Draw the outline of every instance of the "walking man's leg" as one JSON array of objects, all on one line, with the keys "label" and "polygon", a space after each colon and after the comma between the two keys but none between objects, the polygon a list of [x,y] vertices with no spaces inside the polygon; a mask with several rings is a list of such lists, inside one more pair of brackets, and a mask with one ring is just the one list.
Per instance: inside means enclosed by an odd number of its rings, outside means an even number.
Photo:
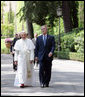
[{"label": "walking man's leg", "polygon": [[43,62],[40,62],[39,65],[40,65],[39,68],[39,76],[40,84],[42,87],[44,80],[44,71]]},{"label": "walking man's leg", "polygon": [[44,81],[46,86],[48,87],[49,85],[49,83],[51,79],[51,72],[52,66],[52,62],[48,62],[47,60],[45,68],[45,81]]}]

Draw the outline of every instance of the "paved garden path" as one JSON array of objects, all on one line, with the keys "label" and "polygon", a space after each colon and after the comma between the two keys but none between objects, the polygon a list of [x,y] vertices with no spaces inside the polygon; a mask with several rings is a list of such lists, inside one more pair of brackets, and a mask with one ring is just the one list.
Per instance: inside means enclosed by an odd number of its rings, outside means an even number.
[{"label": "paved garden path", "polygon": [[12,56],[10,55],[2,54],[1,57],[1,95],[4,96],[2,95],[11,96],[69,96],[67,95],[74,96],[79,96],[84,95],[84,63],[82,62],[69,60],[55,59],[53,60],[52,73],[50,84],[50,87],[48,88],[40,88],[39,83],[38,72],[40,71],[37,69],[35,69],[35,86],[33,87],[28,87],[21,89],[23,88],[14,87],[14,83],[15,73],[12,69]]}]

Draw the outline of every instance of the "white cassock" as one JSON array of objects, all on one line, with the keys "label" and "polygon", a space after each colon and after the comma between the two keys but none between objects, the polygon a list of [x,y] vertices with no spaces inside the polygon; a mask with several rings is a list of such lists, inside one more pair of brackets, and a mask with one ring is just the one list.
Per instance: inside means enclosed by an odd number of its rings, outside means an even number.
[{"label": "white cassock", "polygon": [[16,42],[14,47],[15,51],[15,55],[14,60],[17,61],[18,61],[17,71],[16,74],[14,84],[14,86],[20,86],[20,84],[29,85],[27,86],[31,85],[32,87],[33,83],[33,64],[30,64],[30,60],[34,60],[34,51],[35,47],[31,39],[27,39],[27,37],[25,40],[21,39]]}]

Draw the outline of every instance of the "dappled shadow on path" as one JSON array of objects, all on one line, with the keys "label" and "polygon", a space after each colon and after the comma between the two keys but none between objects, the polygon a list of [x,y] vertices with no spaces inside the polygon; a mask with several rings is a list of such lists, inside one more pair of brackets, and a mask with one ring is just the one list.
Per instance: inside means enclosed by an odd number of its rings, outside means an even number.
[{"label": "dappled shadow on path", "polygon": [[38,72],[36,72],[37,75],[36,86],[32,87],[25,87],[24,89],[18,88],[13,86],[14,80],[14,76],[16,75],[12,74],[6,74],[2,75],[2,83],[1,81],[2,86],[1,84],[2,89],[5,88],[10,88],[5,90],[5,91],[2,92],[6,93],[4,92],[13,93],[20,93],[22,90],[22,93],[29,93],[27,92],[31,93],[35,93],[39,92],[44,93],[70,93],[68,92],[77,93],[84,93],[84,78],[83,73],[73,72],[52,72],[52,76],[50,84],[50,87],[48,88],[40,88],[39,83],[38,76]]},{"label": "dappled shadow on path", "polygon": [[[38,85],[40,85],[39,80],[39,70],[35,70],[34,76],[36,77],[35,80],[36,85],[32,87],[26,87],[23,89],[22,89],[18,87],[14,87],[15,72],[13,72],[12,65],[12,56],[2,56],[1,73],[1,93],[44,93],[48,94],[52,93],[54,94],[58,93],[56,94],[63,93],[75,93],[79,94],[79,93],[81,94],[82,93],[83,95],[84,91],[84,73],[82,72],[76,71],[78,72],[76,72],[71,71],[73,72],[64,71],[66,72],[62,71],[58,71],[58,68],[54,70],[53,68],[51,77],[50,86],[49,88],[42,88]],[[62,66],[61,62],[59,65],[57,63],[57,67],[58,66]],[[4,61],[5,59],[6,57],[6,61]],[[75,71],[76,67],[74,70]],[[11,62],[10,60],[11,58]],[[55,63],[54,65],[56,65]]]}]

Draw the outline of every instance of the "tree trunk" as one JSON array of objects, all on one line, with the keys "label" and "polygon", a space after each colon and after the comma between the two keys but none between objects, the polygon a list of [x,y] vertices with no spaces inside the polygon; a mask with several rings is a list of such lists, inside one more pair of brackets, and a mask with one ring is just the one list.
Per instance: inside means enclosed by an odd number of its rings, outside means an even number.
[{"label": "tree trunk", "polygon": [[78,11],[76,3],[76,1],[72,1],[71,4],[72,2],[72,8],[70,8],[74,11],[72,12],[73,24],[73,28],[77,28],[78,26],[78,18],[77,14],[78,16]]},{"label": "tree trunk", "polygon": [[[33,27],[32,23],[26,15],[26,19],[27,31],[28,34],[31,39],[34,38]],[[27,1],[24,1],[24,4],[26,8],[26,5]]]},{"label": "tree trunk", "polygon": [[24,29],[24,21],[22,21],[22,32]]},{"label": "tree trunk", "polygon": [[1,23],[4,24],[4,13],[5,1],[1,1]]},{"label": "tree trunk", "polygon": [[3,13],[4,11],[2,6],[2,10],[1,13],[2,11],[1,16],[1,22],[3,25],[4,22],[3,21],[4,17],[3,19],[4,15]]},{"label": "tree trunk", "polygon": [[16,14],[17,4],[15,3],[16,8],[15,6],[14,18],[15,16],[14,21],[15,26],[14,29],[14,34],[18,33],[17,32],[17,18]]},{"label": "tree trunk", "polygon": [[32,22],[29,22],[29,19],[26,19],[27,31],[27,32],[31,39],[34,38],[33,29],[33,27]]},{"label": "tree trunk", "polygon": [[70,12],[69,1],[62,1],[62,12],[64,24],[65,33],[72,31],[72,24]]}]

